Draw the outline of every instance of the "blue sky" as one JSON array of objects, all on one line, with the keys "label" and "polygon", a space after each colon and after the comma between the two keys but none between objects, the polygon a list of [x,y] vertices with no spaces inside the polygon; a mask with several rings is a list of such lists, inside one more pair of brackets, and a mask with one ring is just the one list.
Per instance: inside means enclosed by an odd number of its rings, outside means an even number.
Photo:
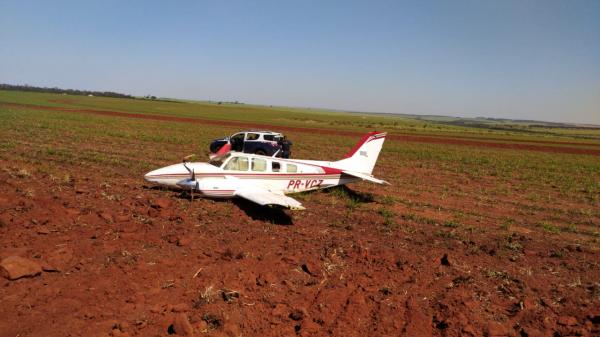
[{"label": "blue sky", "polygon": [[509,0],[435,1],[56,1],[0,1],[0,82],[98,90],[110,90],[138,95],[152,95],[180,98],[240,101],[250,103],[401,113],[499,117],[600,124],[600,1]]}]

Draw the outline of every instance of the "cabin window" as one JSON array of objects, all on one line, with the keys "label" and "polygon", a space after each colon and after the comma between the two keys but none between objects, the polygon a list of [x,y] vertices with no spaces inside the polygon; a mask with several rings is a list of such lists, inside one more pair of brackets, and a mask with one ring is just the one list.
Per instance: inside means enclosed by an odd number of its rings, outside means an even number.
[{"label": "cabin window", "polygon": [[289,162],[286,166],[286,171],[289,173],[296,173],[297,171],[297,165],[293,164],[289,164]]},{"label": "cabin window", "polygon": [[263,135],[264,140],[269,141],[274,141],[274,135]]},{"label": "cabin window", "polygon": [[252,161],[252,171],[266,171],[267,163],[265,159],[259,158],[253,158]]},{"label": "cabin window", "polygon": [[246,157],[233,157],[226,165],[223,170],[247,171],[248,169],[248,158]]},{"label": "cabin window", "polygon": [[276,161],[272,162],[272,172],[280,172],[280,168],[281,166],[279,162],[274,162]]},{"label": "cabin window", "polygon": [[248,133],[246,137],[246,140],[256,140],[261,136],[257,133]]}]

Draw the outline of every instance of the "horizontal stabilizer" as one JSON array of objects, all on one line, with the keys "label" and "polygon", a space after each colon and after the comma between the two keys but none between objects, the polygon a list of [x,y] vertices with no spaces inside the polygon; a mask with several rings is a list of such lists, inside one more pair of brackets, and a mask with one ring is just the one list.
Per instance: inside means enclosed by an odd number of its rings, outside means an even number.
[{"label": "horizontal stabilizer", "polygon": [[366,174],[358,172],[350,171],[342,171],[344,174],[356,177],[365,180],[378,184],[385,185],[390,185],[390,183],[386,181],[379,179],[376,178],[371,175]]},{"label": "horizontal stabilizer", "polygon": [[255,203],[262,206],[273,205],[281,206],[293,210],[303,210],[305,209],[300,202],[290,197],[286,196],[282,194],[274,193],[265,189],[253,187],[254,188],[246,188],[238,190],[235,193],[236,196],[246,199]]}]

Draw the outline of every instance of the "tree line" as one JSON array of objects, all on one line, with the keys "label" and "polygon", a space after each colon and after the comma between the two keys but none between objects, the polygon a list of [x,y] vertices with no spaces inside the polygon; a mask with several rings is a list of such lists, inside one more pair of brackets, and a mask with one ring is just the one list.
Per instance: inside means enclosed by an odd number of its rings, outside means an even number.
[{"label": "tree line", "polygon": [[41,87],[26,85],[18,85],[4,84],[0,83],[0,90],[25,91],[33,92],[54,93],[74,95],[78,95],[87,96],[91,95],[94,96],[106,97],[123,98],[127,98],[134,99],[135,97],[130,95],[109,91],[94,91],[71,89],[64,89],[56,87]]}]

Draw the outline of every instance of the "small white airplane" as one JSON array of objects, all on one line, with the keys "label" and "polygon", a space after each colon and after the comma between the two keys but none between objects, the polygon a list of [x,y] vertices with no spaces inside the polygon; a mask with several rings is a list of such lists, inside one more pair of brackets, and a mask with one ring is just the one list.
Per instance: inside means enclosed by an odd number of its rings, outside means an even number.
[{"label": "small white airplane", "polygon": [[327,188],[361,180],[365,180],[379,184],[390,184],[371,175],[387,133],[373,131],[365,135],[343,159],[334,162],[324,161],[288,159],[236,152],[229,152],[213,158],[208,162],[188,162],[184,159],[183,163],[168,166],[147,173],[144,177],[146,181],[170,187],[177,187],[188,190],[199,193],[202,197],[219,198],[241,197],[262,206],[279,206],[293,210],[301,210],[305,209],[299,201],[285,195],[288,194]]}]

